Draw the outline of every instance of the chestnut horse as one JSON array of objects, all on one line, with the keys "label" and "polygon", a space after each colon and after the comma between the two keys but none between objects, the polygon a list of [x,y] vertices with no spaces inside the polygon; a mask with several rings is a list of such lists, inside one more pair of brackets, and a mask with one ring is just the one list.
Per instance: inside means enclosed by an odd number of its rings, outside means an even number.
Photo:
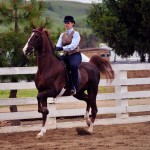
[{"label": "chestnut horse", "polygon": [[[43,136],[46,131],[45,125],[47,116],[49,112],[47,108],[47,98],[50,97],[55,98],[59,95],[65,96],[69,96],[70,91],[69,93],[68,91],[64,89],[66,82],[66,71],[64,65],[64,63],[57,58],[54,54],[54,48],[49,38],[49,36],[47,30],[42,28],[38,28],[34,29],[28,41],[23,49],[24,55],[29,55],[34,51],[38,52],[37,53],[37,57],[36,55],[38,68],[35,78],[35,81],[36,87],[38,90],[37,101],[38,99],[38,112],[42,113],[43,121],[42,128],[40,132],[41,133],[38,133],[37,137],[39,137]],[[100,79],[100,73],[105,74],[103,75],[107,77],[105,78],[112,81],[114,77],[114,72],[109,62],[96,55],[92,56],[89,62],[82,62],[80,66],[79,65],[80,80],[79,84],[77,88],[77,91],[75,95],[72,95],[76,98],[80,100],[84,100],[87,104],[85,116],[86,122],[89,127],[87,131],[87,132],[92,133],[93,131],[93,126],[96,116],[98,110],[97,107],[96,102],[96,98],[98,90],[98,86]],[[91,119],[89,116],[89,111],[91,107]]]}]

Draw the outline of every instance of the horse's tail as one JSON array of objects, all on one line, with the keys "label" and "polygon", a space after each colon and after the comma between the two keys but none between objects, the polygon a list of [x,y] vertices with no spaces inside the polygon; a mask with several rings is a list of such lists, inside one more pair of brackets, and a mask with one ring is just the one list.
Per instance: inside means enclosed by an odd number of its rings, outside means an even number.
[{"label": "horse's tail", "polygon": [[96,65],[100,72],[101,73],[107,78],[105,79],[112,81],[114,78],[114,71],[111,66],[109,62],[109,61],[106,60],[97,55],[95,55],[90,58],[90,62],[91,62]]}]

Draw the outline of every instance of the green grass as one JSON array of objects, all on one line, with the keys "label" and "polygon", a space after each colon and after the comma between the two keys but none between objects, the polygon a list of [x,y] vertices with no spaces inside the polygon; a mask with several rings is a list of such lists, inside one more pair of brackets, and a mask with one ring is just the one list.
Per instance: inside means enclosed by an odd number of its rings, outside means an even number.
[{"label": "green grass", "polygon": [[99,86],[98,93],[114,93],[114,87],[103,87]]},{"label": "green grass", "polygon": [[[31,90],[18,90],[17,95],[18,99],[20,97],[24,98],[29,97],[36,97],[37,95],[37,90],[35,89]],[[3,90],[5,91],[0,91],[0,98],[8,98],[9,96],[10,91],[8,90]]]},{"label": "green grass", "polygon": [[[32,97],[36,97],[37,95],[37,90],[35,89],[31,90],[18,90],[17,94],[17,98],[23,98]],[[114,92],[114,89],[111,87],[99,87],[99,93],[110,93]],[[8,98],[9,96],[10,91],[8,90],[3,90],[5,91],[0,91],[0,98]]]},{"label": "green grass", "polygon": [[5,91],[7,90],[3,91],[0,91],[0,98],[8,98],[9,96],[9,91]]}]

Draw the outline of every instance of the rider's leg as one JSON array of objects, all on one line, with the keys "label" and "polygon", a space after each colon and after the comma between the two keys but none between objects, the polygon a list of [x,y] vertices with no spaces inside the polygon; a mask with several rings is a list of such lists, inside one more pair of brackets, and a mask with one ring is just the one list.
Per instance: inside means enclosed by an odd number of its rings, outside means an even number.
[{"label": "rider's leg", "polygon": [[70,66],[71,76],[73,84],[72,88],[71,89],[72,92],[75,93],[78,85],[78,68],[81,62],[82,58],[81,57],[81,53],[75,53],[73,54],[68,56],[68,61]]}]

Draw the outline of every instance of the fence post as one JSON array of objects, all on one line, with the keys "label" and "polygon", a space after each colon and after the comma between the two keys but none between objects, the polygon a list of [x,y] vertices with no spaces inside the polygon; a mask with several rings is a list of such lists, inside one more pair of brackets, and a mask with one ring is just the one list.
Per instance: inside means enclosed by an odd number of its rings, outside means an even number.
[{"label": "fence post", "polygon": [[47,123],[45,123],[49,126],[53,126],[54,130],[57,126],[56,123],[56,106],[55,102],[50,103],[46,104],[48,105],[47,108],[48,108],[50,117],[47,117]]},{"label": "fence post", "polygon": [[[124,71],[119,70],[121,71],[118,70],[117,72],[116,70],[115,77],[118,81],[122,79],[127,79],[127,71],[122,70]],[[115,93],[121,93],[119,94],[124,93],[128,92],[128,86],[120,85],[116,85],[115,88]],[[128,99],[121,99],[121,98],[120,96],[117,100],[116,98],[116,106],[122,106],[126,108],[127,111],[128,102]],[[116,113],[116,117],[119,118],[127,118],[129,116],[127,112],[125,113]]]}]

